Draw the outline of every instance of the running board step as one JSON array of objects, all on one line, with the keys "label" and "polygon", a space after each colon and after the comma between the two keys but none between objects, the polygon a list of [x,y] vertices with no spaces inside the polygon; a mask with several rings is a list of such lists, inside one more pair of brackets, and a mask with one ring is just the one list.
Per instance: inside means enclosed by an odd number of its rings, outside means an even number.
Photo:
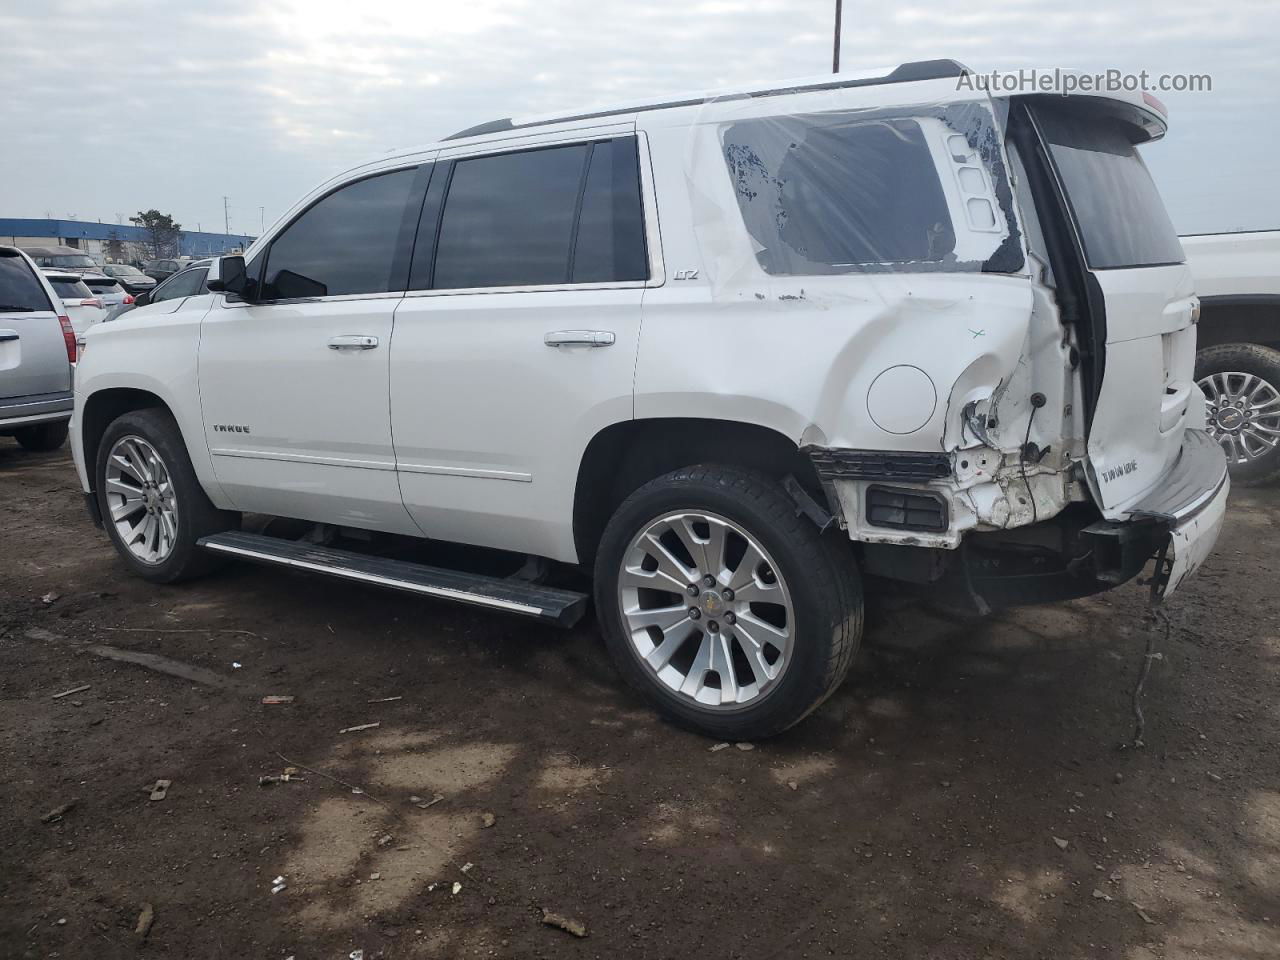
[{"label": "running board step", "polygon": [[304,570],[350,580],[532,617],[559,626],[572,627],[585,613],[587,594],[538,585],[525,581],[485,576],[404,561],[380,558],[338,549],[243,532],[228,532],[201,538],[197,545],[213,552],[255,562]]}]

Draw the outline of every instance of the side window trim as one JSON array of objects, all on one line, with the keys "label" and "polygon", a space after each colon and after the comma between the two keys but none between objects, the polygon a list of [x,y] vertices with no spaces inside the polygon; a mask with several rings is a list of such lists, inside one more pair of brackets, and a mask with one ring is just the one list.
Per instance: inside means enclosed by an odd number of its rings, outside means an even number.
[{"label": "side window trim", "polygon": [[611,141],[593,141],[587,144],[587,150],[582,164],[571,229],[565,279],[565,284],[573,285],[574,270],[584,199],[590,171],[597,143]]},{"label": "side window trim", "polygon": [[[361,182],[382,176],[414,169],[416,175],[402,214],[392,271],[391,290],[373,293],[344,294],[316,297],[298,297],[254,301],[252,305],[269,305],[305,302],[320,302],[375,299],[403,296],[407,288],[419,216],[437,161],[428,159],[363,174],[337,184],[312,200],[274,233],[262,251],[253,258],[254,279],[259,289],[264,288],[269,259],[277,240],[288,232],[294,224],[320,203],[340,191]],[[249,305],[238,299],[227,305]]]},{"label": "side window trim", "polygon": [[[433,178],[431,194],[424,201],[417,242],[421,243],[424,233],[431,236],[429,263],[418,265],[416,246],[414,269],[405,292],[406,296],[436,296],[640,288],[662,285],[666,279],[660,256],[660,235],[657,231],[656,204],[652,202],[655,188],[647,144],[641,131],[632,130],[628,132],[602,133],[580,140],[559,140],[549,143],[528,143],[507,148],[457,155],[437,160],[437,165],[446,168]],[[435,265],[444,210],[457,162],[494,156],[585,144],[588,148],[581,172],[570,241],[568,271],[564,281],[559,283],[436,289],[435,284]],[[573,282],[571,278],[584,197],[595,145],[615,141],[629,141],[636,152],[636,166],[640,195],[641,233],[648,278],[639,280],[588,282]],[[425,269],[426,277],[419,276]]]},{"label": "side window trim", "polygon": [[[436,252],[438,248],[445,198],[452,183],[456,161],[452,158],[437,161],[441,169],[433,177],[423,201],[414,248],[414,255],[406,293],[432,291],[434,287]],[[419,265],[419,246],[425,238],[429,244],[422,249],[424,263]],[[423,284],[419,286],[415,281],[424,270]]]}]

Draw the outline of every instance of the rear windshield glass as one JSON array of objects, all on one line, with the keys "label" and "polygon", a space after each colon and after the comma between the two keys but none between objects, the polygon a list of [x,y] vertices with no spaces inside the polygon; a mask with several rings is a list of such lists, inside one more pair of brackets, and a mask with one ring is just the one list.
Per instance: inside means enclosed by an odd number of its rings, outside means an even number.
[{"label": "rear windshield glass", "polygon": [[90,298],[92,294],[88,287],[81,281],[68,281],[53,279],[49,280],[57,296],[64,299]]},{"label": "rear windshield glass", "polygon": [[1183,262],[1186,256],[1149,172],[1127,134],[1129,126],[1116,119],[1055,107],[1041,107],[1035,111],[1080,230],[1089,266],[1098,269],[1163,265]]},{"label": "rear windshield glass", "polygon": [[106,273],[112,276],[119,277],[139,277],[144,275],[137,268],[127,265],[109,265],[104,268]]},{"label": "rear windshield glass", "polygon": [[119,286],[117,280],[106,278],[95,278],[85,280],[86,285],[94,292],[104,292],[108,293],[116,291]]},{"label": "rear windshield glass", "polygon": [[53,312],[44,289],[26,261],[18,256],[0,254],[0,312]]},{"label": "rear windshield glass", "polygon": [[66,268],[96,268],[97,264],[90,256],[82,254],[66,255],[49,255],[35,257],[36,262],[42,266]]}]

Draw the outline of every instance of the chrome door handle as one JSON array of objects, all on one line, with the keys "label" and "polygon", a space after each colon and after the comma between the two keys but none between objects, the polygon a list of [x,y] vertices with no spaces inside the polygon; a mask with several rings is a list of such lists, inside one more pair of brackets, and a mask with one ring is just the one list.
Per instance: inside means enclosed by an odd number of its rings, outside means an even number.
[{"label": "chrome door handle", "polygon": [[552,347],[569,346],[604,347],[614,344],[616,340],[615,334],[611,331],[588,330],[551,331],[544,335],[544,344]]},{"label": "chrome door handle", "polygon": [[328,342],[329,348],[335,350],[347,349],[364,350],[374,349],[380,344],[376,337],[364,335],[342,335],[333,337]]}]

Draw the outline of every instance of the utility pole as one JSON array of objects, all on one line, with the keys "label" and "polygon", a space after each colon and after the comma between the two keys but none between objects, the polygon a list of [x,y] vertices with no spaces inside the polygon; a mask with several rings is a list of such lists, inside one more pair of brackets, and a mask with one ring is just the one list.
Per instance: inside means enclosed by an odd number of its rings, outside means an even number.
[{"label": "utility pole", "polygon": [[835,14],[834,31],[833,54],[833,74],[838,74],[840,69],[840,54],[841,32],[842,10],[842,0],[835,0]]},{"label": "utility pole", "polygon": [[230,233],[229,224],[229,197],[224,195],[224,232],[228,234]]},{"label": "utility pole", "polygon": [[259,237],[265,230],[265,206],[260,206],[260,230]]}]

